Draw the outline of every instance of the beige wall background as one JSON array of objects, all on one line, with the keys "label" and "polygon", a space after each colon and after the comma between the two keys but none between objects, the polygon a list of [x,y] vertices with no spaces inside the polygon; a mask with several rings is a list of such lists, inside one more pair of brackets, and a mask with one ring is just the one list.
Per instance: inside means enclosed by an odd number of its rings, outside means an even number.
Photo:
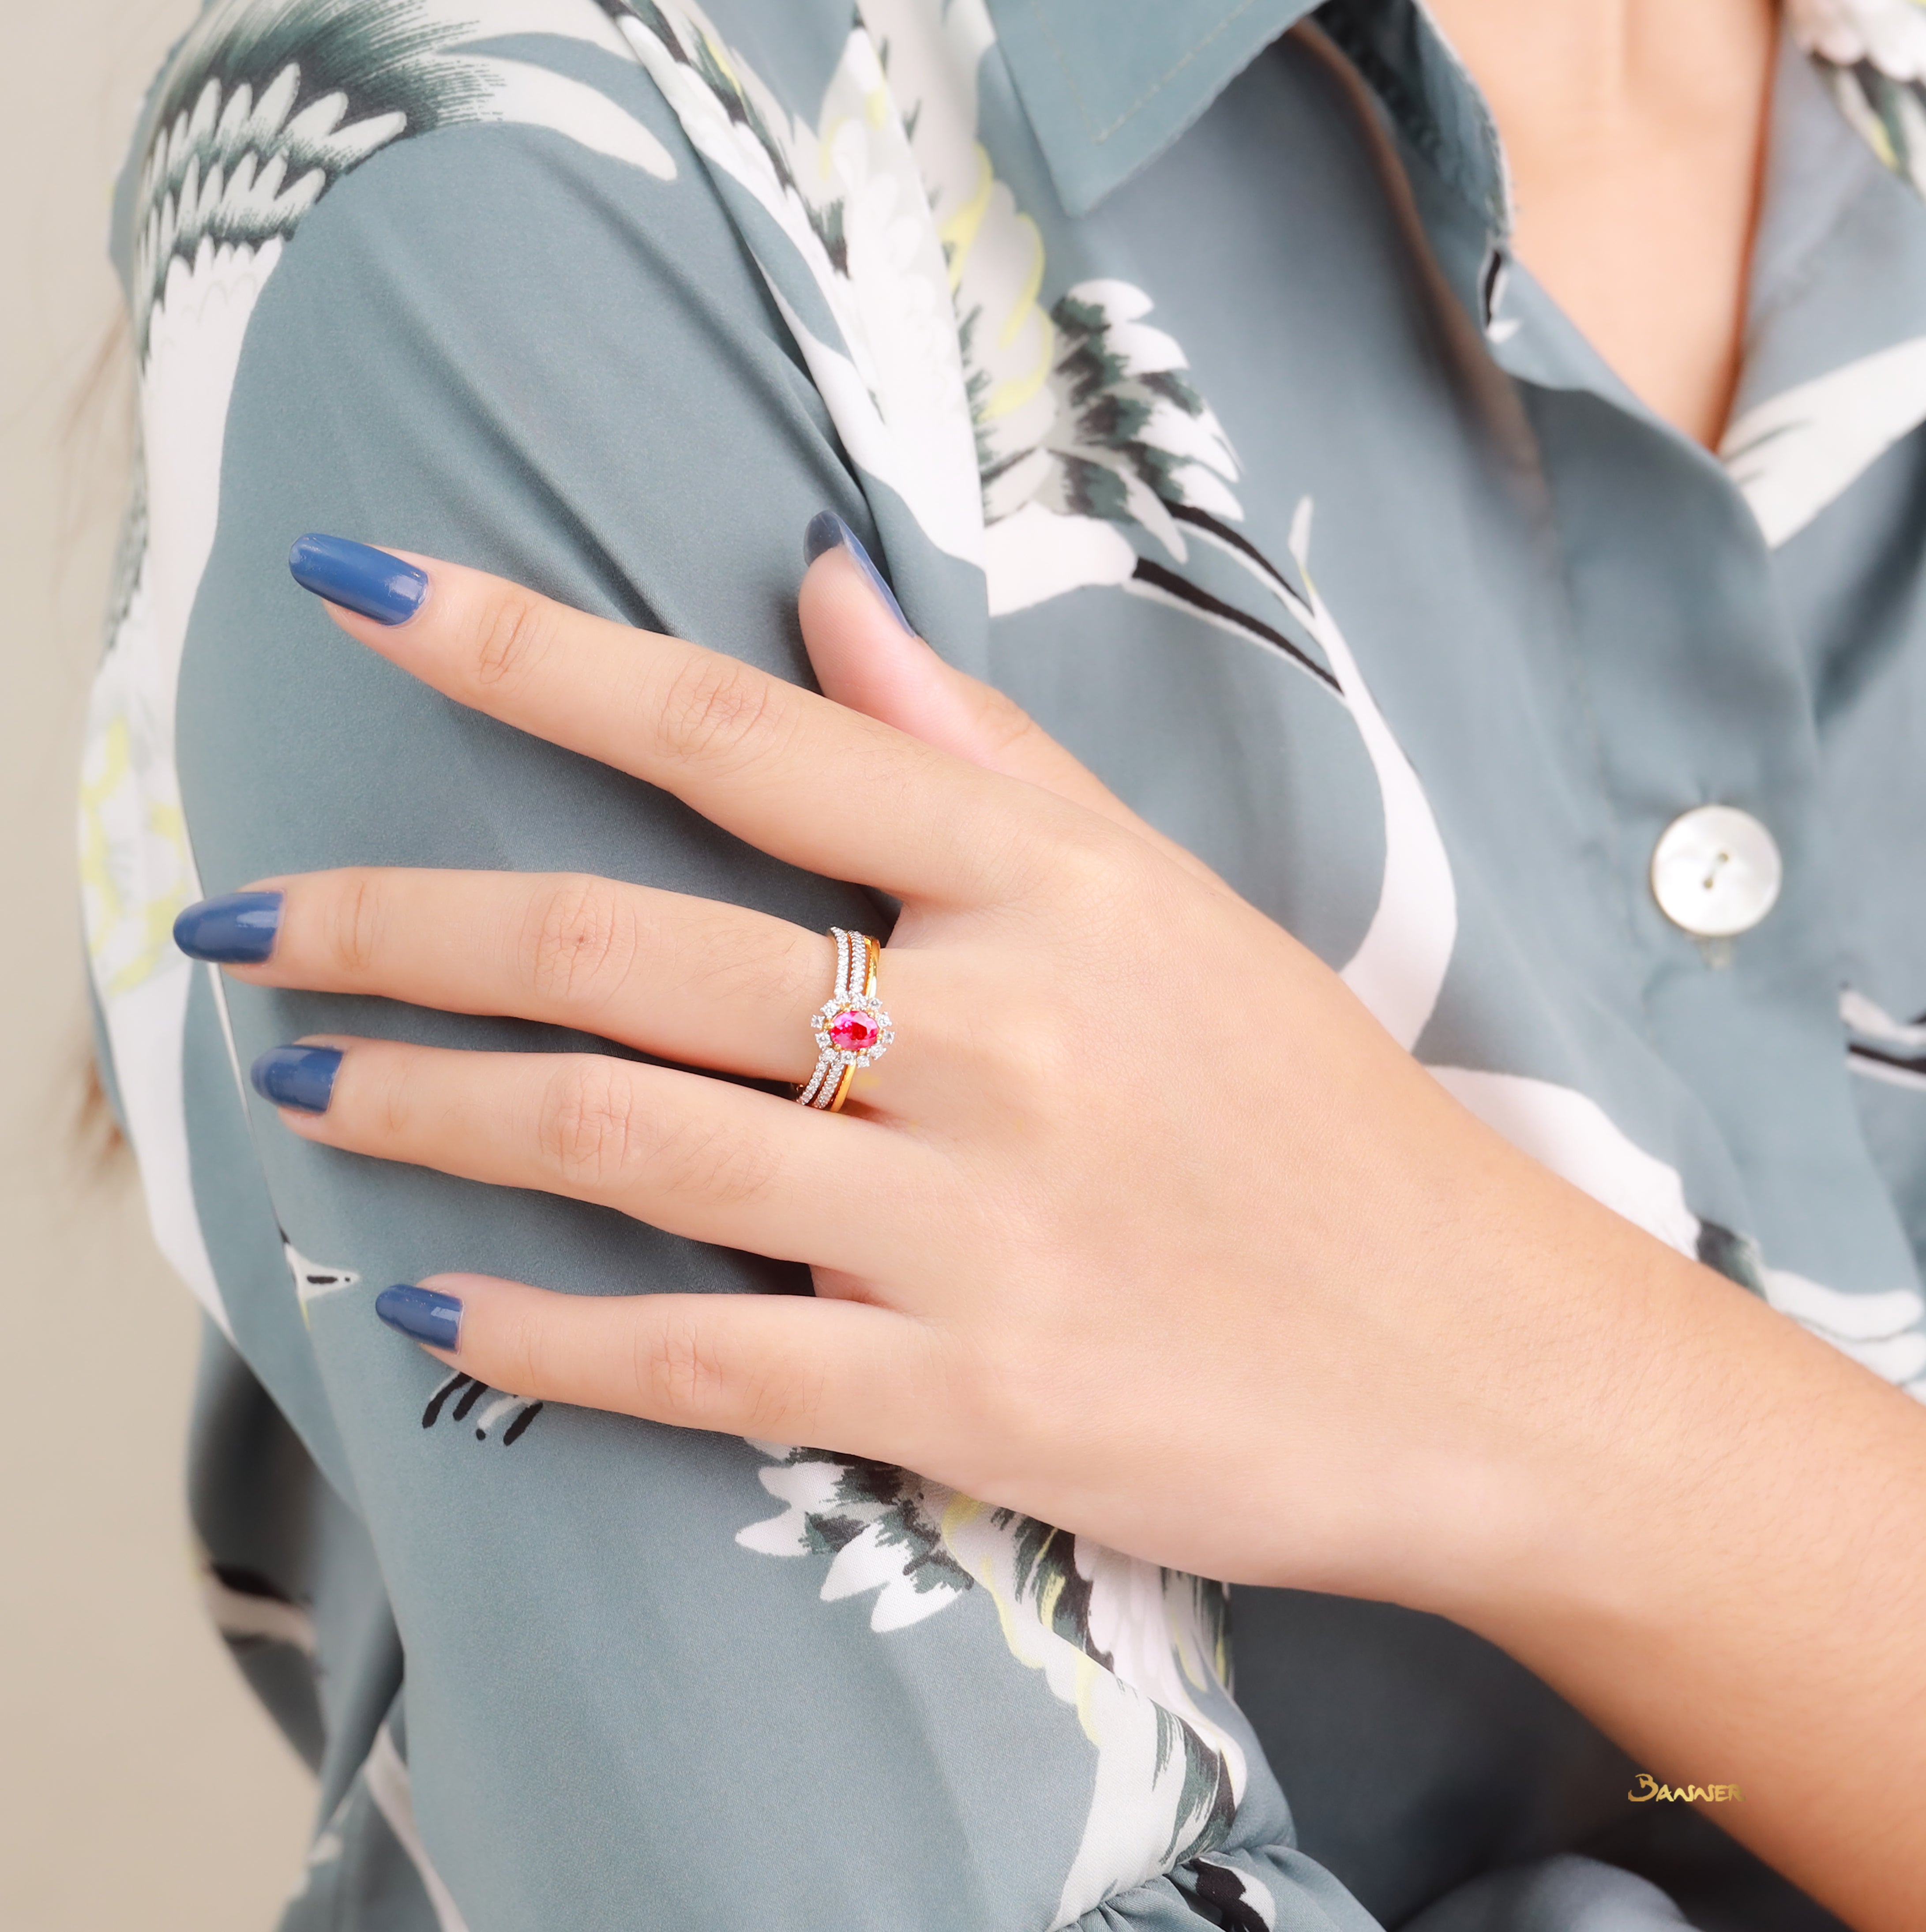
[{"label": "beige wall background", "polygon": [[0,721],[0,1346],[5,1363],[0,1472],[0,1925],[8,1932],[268,1932],[298,1870],[313,1794],[310,1779],[253,1702],[200,1610],[180,1473],[198,1319],[188,1295],[152,1250],[130,1164],[97,1172],[75,1112],[86,1051],[71,832],[77,743],[125,475],[130,379],[124,365],[88,380],[119,304],[104,250],[110,188],[140,96],[164,52],[194,16],[197,0],[4,0],[8,53],[0,76],[0,636],[5,667]]}]

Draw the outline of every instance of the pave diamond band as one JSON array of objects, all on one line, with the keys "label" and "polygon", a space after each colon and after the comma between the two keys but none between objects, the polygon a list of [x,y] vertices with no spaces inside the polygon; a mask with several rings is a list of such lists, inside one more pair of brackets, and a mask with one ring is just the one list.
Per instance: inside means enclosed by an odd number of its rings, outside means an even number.
[{"label": "pave diamond band", "polygon": [[795,1096],[800,1103],[820,1110],[838,1112],[847,1098],[854,1072],[880,1058],[894,1040],[893,1025],[876,995],[880,944],[864,934],[838,928],[830,929],[837,948],[836,981],[832,995],[812,1018],[811,1025],[820,1052],[815,1069]]}]

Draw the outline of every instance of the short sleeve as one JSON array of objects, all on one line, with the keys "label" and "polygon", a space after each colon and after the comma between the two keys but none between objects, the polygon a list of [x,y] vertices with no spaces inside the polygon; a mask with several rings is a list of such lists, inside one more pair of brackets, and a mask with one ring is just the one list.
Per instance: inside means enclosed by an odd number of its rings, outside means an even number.
[{"label": "short sleeve", "polygon": [[[914,542],[838,433],[782,300],[674,111],[598,7],[486,5],[490,40],[437,4],[214,8],[232,32],[188,44],[158,100],[128,228],[148,441],[146,547],[97,695],[91,770],[124,890],[92,892],[94,969],[117,1078],[160,1222],[227,1340],[313,1466],[242,1500],[259,1513],[318,1479],[332,1501],[284,1531],[292,1614],[265,1622],[320,1649],[321,1750],[354,1748],[290,1926],[871,1928],[1242,1925],[1363,1932],[1371,1922],[1292,1846],[1288,1814],[1223,1683],[1222,1592],[952,1496],[908,1472],[521,1400],[447,1375],[374,1318],[374,1292],[438,1269],[478,1269],[580,1294],[808,1292],[802,1270],[674,1238],[605,1210],[377,1162],[298,1142],[247,1090],[238,1070],[270,1046],[328,1030],[510,1052],[605,1046],[526,1024],[223,982],[130,937],[136,907],[151,938],[173,904],[270,874],[349,865],[583,871],[752,905],[812,927],[887,920],[864,891],[781,866],[650,788],[452,705],[347,639],[286,574],[290,541],[314,530],[460,560],[617,620],[678,632],[797,680],[808,676],[793,612],[808,519],[835,509],[913,578],[951,583],[963,566]],[[352,1641],[298,1618],[333,1540],[377,1577],[399,1652],[374,1640],[362,1590]],[[800,8],[772,38],[795,68],[832,68],[849,32],[846,7]],[[247,1453],[214,1417],[202,1458]]]}]

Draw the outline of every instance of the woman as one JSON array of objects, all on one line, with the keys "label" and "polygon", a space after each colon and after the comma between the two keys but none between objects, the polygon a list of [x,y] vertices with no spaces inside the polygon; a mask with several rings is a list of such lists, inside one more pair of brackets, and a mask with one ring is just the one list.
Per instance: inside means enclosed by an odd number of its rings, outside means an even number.
[{"label": "woman", "polygon": [[[1766,7],[1448,6],[1378,0],[1211,10],[904,1],[840,8],[255,4],[213,8],[163,78],[123,202],[144,358],[148,522],[98,704],[92,935],[106,1037],[160,1232],[212,1317],[196,1502],[227,1626],[322,1768],[325,1828],[289,1924],[1602,1927],[1909,1925],[1926,1892],[1904,1797],[1920,1748],[1922,1419],[1922,1163],[1920,987],[1918,555],[1926,218],[1905,169],[1923,34],[1910,0],[1775,20]],[[1239,1582],[1235,1704],[1219,1588]],[[791,545],[812,518],[797,635]],[[393,1346],[369,1303],[447,1364]]]}]

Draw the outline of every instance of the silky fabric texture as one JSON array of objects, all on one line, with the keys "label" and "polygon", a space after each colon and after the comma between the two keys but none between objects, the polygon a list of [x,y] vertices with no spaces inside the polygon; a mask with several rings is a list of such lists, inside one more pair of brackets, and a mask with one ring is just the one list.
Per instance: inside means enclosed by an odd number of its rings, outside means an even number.
[{"label": "silky fabric texture", "polygon": [[[140,1161],[158,1237],[208,1312],[191,1480],[212,1606],[247,1673],[321,1776],[316,1834],[286,1930],[553,1928],[1395,1928],[1419,1932],[1808,1932],[1827,1916],[1683,1807],[1630,1802],[1638,1769],[1528,1673],[1462,1630],[1406,1611],[1165,1574],[893,1469],[527,1402],[448,1374],[374,1318],[380,1288],[437,1269],[481,1269],[578,1293],[808,1292],[802,1270],[670,1238],[607,1211],[338,1154],[286,1136],[239,1075],[256,1052],[316,1030],[528,1051],[598,1044],[528,1024],[226,983],[166,943],[180,906],[266,874],[349,863],[584,870],[878,932],[888,909],[756,854],[660,794],[452,706],[347,640],[285,574],[289,542],[314,530],[454,559],[807,681],[793,608],[805,524],[824,508],[848,520],[935,648],[1008,691],[1126,800],[1320,954],[1454,1095],[1538,1159],[1917,1396],[1926,1395],[1926,906],[1924,903],[1926,215],[1910,170],[1926,36],[1876,1],[1790,9],[1738,406],[1716,457],[1646,411],[1511,255],[1503,153],[1469,78],[1408,0],[1113,5],[1088,0],[217,0],[156,81],[119,190],[114,230],[140,359],[144,454],[89,728],[81,859],[104,1070]],[[1708,803],[1748,813],[1784,861],[1777,904],[1736,938],[1695,936],[1661,912],[1647,874],[1666,827]]]}]

